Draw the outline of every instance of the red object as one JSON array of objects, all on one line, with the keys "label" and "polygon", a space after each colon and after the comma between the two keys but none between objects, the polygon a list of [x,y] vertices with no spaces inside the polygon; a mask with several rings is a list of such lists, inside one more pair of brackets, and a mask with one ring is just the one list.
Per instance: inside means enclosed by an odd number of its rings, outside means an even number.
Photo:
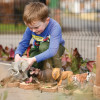
[{"label": "red object", "polygon": [[39,46],[40,44],[36,42],[35,41],[35,46]]},{"label": "red object", "polygon": [[29,47],[28,47],[26,52],[27,56],[28,58],[29,56],[29,52],[31,48],[32,44],[30,44]]},{"label": "red object", "polygon": [[64,61],[67,62],[71,62],[71,58],[66,54],[65,54],[61,57],[61,61],[64,62]]},{"label": "red object", "polygon": [[10,50],[9,49],[7,45],[5,48],[6,49],[4,49],[6,54],[9,55]]},{"label": "red object", "polygon": [[46,38],[42,40],[45,41],[46,41],[50,38],[46,37]]},{"label": "red object", "polygon": [[94,61],[88,61],[87,63],[87,67],[90,72],[92,72],[93,66],[93,64],[96,62]]},{"label": "red object", "polygon": [[11,47],[10,52],[9,58],[14,58],[14,49],[12,48]]},{"label": "red object", "polygon": [[3,48],[1,44],[0,46],[0,50],[4,49]]},{"label": "red object", "polygon": [[2,57],[2,53],[3,49],[2,45],[0,45],[0,57]]},{"label": "red object", "polygon": [[32,79],[33,81],[32,76],[29,78],[28,79],[25,83],[32,83]]}]

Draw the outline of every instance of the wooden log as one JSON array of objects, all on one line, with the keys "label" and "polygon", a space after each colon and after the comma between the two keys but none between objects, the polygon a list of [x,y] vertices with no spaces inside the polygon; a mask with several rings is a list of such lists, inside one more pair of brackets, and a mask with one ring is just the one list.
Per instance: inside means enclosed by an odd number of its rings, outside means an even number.
[{"label": "wooden log", "polygon": [[96,80],[95,84],[93,88],[93,94],[96,96],[100,97],[100,45],[98,46],[97,47],[97,51],[96,64]]},{"label": "wooden log", "polygon": [[95,85],[98,86],[100,86],[100,45],[98,46],[97,47],[97,52],[96,65],[96,81]]}]

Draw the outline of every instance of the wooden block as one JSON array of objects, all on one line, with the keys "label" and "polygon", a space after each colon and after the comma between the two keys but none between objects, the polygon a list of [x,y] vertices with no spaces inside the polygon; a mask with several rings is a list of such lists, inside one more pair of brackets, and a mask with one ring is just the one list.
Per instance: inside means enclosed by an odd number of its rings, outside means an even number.
[{"label": "wooden block", "polygon": [[58,86],[54,86],[54,87],[43,85],[45,86],[42,86],[38,89],[44,92],[57,92],[58,90]]},{"label": "wooden block", "polygon": [[34,83],[30,84],[26,84],[25,82],[20,83],[20,86],[19,87],[23,89],[28,90],[38,89],[39,88],[39,84],[32,84]]},{"label": "wooden block", "polygon": [[11,88],[12,87],[19,87],[20,83],[21,82],[15,82],[13,83],[9,83],[8,82],[7,87]]}]

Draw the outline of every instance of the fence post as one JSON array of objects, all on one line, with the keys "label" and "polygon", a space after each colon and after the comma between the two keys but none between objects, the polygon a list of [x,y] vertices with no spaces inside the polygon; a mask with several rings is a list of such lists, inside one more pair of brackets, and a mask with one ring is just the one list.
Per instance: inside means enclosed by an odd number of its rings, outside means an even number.
[{"label": "fence post", "polygon": [[95,84],[93,88],[93,92],[95,96],[100,97],[100,45],[97,46],[97,51],[96,64],[96,79]]}]

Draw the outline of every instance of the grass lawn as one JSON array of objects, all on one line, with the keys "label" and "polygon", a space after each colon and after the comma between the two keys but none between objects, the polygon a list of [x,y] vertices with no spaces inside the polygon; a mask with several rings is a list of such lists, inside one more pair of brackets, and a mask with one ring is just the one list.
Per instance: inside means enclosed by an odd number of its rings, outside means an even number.
[{"label": "grass lawn", "polygon": [[19,25],[11,24],[0,24],[0,33],[5,32],[11,32],[22,31],[20,32],[25,31],[26,27],[24,24],[17,24]]}]

